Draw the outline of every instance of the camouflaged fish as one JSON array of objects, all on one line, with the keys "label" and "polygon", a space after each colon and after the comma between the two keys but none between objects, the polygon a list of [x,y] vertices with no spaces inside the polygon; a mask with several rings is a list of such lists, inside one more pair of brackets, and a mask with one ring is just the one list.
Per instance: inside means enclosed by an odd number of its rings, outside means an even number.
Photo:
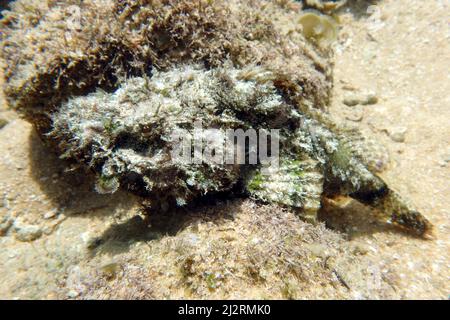
[{"label": "camouflaged fish", "polygon": [[[304,217],[314,221],[323,199],[341,195],[353,198],[382,212],[393,222],[420,236],[431,234],[431,224],[409,205],[376,174],[377,159],[373,150],[356,130],[343,128],[332,122],[326,112],[332,85],[330,37],[330,28],[335,28],[328,18],[319,16],[313,19],[292,1],[184,1],[92,0],[66,2],[16,1],[2,21],[2,55],[5,61],[6,95],[11,106],[34,124],[43,138],[53,144],[62,157],[91,170],[97,177],[97,191],[113,193],[120,188],[132,191],[145,199],[145,203],[154,209],[166,209],[172,206],[183,206],[207,194],[216,194],[238,190],[256,199],[298,209]],[[172,134],[176,132],[193,133],[197,121],[205,128],[228,129],[279,130],[279,168],[266,170],[261,164],[186,163],[173,161]],[[307,37],[305,28],[323,30]]]}]

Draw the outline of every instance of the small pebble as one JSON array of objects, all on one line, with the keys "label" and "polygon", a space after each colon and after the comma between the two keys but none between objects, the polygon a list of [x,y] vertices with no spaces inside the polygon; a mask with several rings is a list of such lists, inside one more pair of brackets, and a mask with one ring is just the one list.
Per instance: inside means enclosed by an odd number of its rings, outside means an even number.
[{"label": "small pebble", "polygon": [[353,109],[346,112],[345,113],[345,117],[346,119],[354,122],[358,122],[362,121],[363,117],[363,112],[364,111],[360,110]]},{"label": "small pebble", "polygon": [[47,220],[55,217],[57,213],[55,210],[51,210],[53,211],[46,212],[43,216],[44,219],[48,219]]},{"label": "small pebble", "polygon": [[353,86],[348,84],[346,84],[342,86],[342,89],[348,91],[355,91],[358,89]]},{"label": "small pebble", "polygon": [[349,94],[343,99],[343,103],[348,106],[351,107],[358,105],[372,105],[378,103],[378,98],[376,94],[371,92],[367,93],[353,93]]},{"label": "small pebble", "polygon": [[16,232],[15,236],[17,240],[24,242],[28,242],[33,241],[37,239],[42,236],[42,230],[39,226],[31,225],[16,225],[15,228],[15,232]]},{"label": "small pebble", "polygon": [[366,105],[373,105],[378,103],[378,99],[377,95],[373,93],[369,93],[361,102],[361,104]]},{"label": "small pebble", "polygon": [[395,142],[401,143],[405,142],[407,129],[405,128],[397,128],[392,130],[391,130],[389,135],[391,139]]},{"label": "small pebble", "polygon": [[358,105],[360,102],[359,98],[358,98],[354,96],[348,96],[343,99],[343,103],[348,106],[350,107]]}]

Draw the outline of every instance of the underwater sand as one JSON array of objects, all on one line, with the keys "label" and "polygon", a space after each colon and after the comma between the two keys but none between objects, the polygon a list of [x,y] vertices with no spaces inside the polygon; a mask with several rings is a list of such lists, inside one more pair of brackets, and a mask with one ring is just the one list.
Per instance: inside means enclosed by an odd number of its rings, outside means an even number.
[{"label": "underwater sand", "polygon": [[[450,291],[450,239],[449,235],[450,155],[450,59],[450,5],[448,1],[388,0],[379,2],[380,11],[369,16],[356,10],[341,15],[342,28],[335,56],[335,86],[331,112],[336,118],[353,123],[367,135],[377,138],[389,149],[391,162],[382,177],[413,202],[435,225],[436,239],[429,241],[412,238],[370,218],[368,210],[355,204],[348,205],[328,219],[328,224],[336,230],[314,227],[299,220],[293,213],[268,206],[260,206],[248,200],[235,200],[198,208],[166,217],[168,221],[154,221],[149,229],[139,215],[139,202],[131,195],[121,192],[112,196],[102,196],[95,193],[89,177],[64,172],[65,165],[44,146],[31,127],[2,105],[0,117],[10,122],[0,130],[0,196],[0,222],[5,234],[0,237],[0,297],[5,299],[104,298],[218,298],[421,299],[447,299]],[[349,96],[373,90],[379,101],[373,105],[347,107],[342,101]]]}]

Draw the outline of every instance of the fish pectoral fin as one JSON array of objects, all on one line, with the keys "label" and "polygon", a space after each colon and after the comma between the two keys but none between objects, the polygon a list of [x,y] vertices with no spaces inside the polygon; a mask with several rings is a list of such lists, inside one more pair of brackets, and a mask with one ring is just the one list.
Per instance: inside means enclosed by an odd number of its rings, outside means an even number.
[{"label": "fish pectoral fin", "polygon": [[300,209],[300,214],[309,221],[316,221],[318,211],[321,205],[321,198],[323,190],[323,175],[317,162],[309,158],[305,160],[299,160],[281,159],[279,168],[265,172],[261,169],[256,170],[251,177],[247,181],[246,188],[251,197],[265,202],[278,204],[283,206]]}]

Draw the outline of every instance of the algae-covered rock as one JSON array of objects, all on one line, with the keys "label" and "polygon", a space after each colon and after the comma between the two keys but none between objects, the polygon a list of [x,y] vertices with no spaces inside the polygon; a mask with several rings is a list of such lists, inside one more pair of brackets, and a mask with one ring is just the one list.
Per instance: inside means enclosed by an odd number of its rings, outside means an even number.
[{"label": "algae-covered rock", "polygon": [[2,21],[2,55],[5,60],[6,95],[10,104],[36,123],[40,131],[47,132],[52,128],[49,113],[58,108],[61,102],[72,96],[83,96],[99,88],[109,92],[116,90],[128,77],[150,74],[154,70],[167,70],[182,63],[202,63],[206,68],[218,67],[228,60],[238,67],[256,64],[277,72],[280,89],[290,90],[322,109],[328,102],[331,84],[331,69],[328,59],[330,50],[319,50],[305,41],[298,24],[299,13],[290,11],[276,1],[166,1],[140,1],[136,0],[118,1],[109,0],[65,1],[15,1]]},{"label": "algae-covered rock", "polygon": [[[332,85],[331,43],[336,31],[328,18],[293,9],[287,1],[216,1],[74,0],[63,3],[56,1],[16,1],[2,21],[2,55],[5,62],[5,93],[10,105],[36,126],[43,138],[51,142],[62,157],[91,170],[97,177],[97,192],[113,193],[120,187],[143,197],[150,208],[165,209],[175,205],[182,206],[203,195],[237,191],[261,200],[300,209],[305,216],[314,217],[320,207],[321,197],[348,195],[382,211],[395,222],[420,235],[428,234],[432,228],[427,220],[408,205],[375,174],[373,154],[366,149],[359,133],[338,126],[329,119],[326,112]],[[220,142],[231,131],[245,134],[236,147],[245,155],[237,161],[224,161]],[[307,14],[313,20],[318,17],[319,25],[306,23]],[[267,141],[253,149],[250,141]],[[209,154],[209,159],[195,157],[198,153]],[[201,147],[191,149],[192,138]],[[251,136],[256,130],[261,136]],[[324,41],[310,41],[312,37]],[[268,132],[276,132],[267,139]]]},{"label": "algae-covered rock", "polygon": [[[339,9],[344,6],[347,2],[347,0],[302,0],[303,3],[305,8],[311,8],[322,11],[326,13],[330,13],[335,11]],[[353,1],[355,0],[351,0],[349,1]]]}]

